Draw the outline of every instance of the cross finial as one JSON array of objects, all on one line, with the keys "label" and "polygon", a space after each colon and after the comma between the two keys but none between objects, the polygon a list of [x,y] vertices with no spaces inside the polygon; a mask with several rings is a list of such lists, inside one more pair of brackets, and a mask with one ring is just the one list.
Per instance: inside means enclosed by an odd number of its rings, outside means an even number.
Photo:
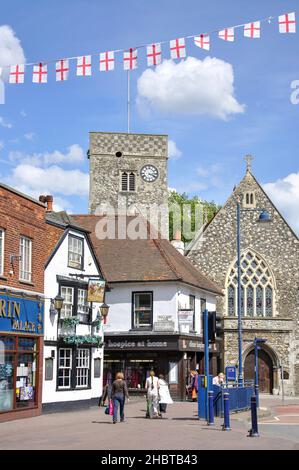
[{"label": "cross finial", "polygon": [[247,166],[246,170],[248,171],[246,172],[251,172],[251,163],[253,159],[253,156],[251,155],[246,155],[244,159],[245,159]]}]

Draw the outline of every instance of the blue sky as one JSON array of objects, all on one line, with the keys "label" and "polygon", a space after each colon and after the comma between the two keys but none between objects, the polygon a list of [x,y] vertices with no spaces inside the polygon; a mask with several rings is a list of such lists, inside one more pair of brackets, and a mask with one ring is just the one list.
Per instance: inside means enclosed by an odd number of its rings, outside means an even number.
[{"label": "blue sky", "polygon": [[[161,84],[160,74],[146,75],[145,50],[140,49],[138,69],[131,73],[132,113],[131,132],[168,134],[179,157],[169,160],[169,186],[222,204],[245,172],[244,154],[254,154],[253,171],[294,228],[299,232],[297,209],[299,202],[299,185],[298,150],[299,146],[298,119],[299,106],[290,103],[291,82],[299,79],[298,34],[278,34],[277,19],[270,24],[263,23],[261,39],[252,40],[243,37],[243,30],[237,30],[235,43],[227,43],[218,39],[216,34],[211,35],[211,50],[207,52],[195,47],[191,39],[187,41],[187,54],[196,59],[194,65],[200,79],[202,61],[209,56],[217,59],[220,72],[224,74],[219,88],[216,81],[202,80],[200,96],[194,97],[195,109],[191,105],[193,89],[190,85],[187,65],[182,66],[185,82],[181,80],[182,93],[187,93],[185,110],[175,100],[168,109],[159,104],[160,95],[153,98],[148,95],[152,77],[159,88]],[[88,146],[88,131],[126,131],[126,74],[122,68],[122,56],[118,54],[115,72],[99,73],[97,58],[93,58],[93,77],[75,77],[75,60],[71,64],[71,72],[68,82],[55,83],[54,63],[49,65],[49,82],[45,85],[32,84],[29,69],[23,85],[5,84],[5,104],[0,105],[0,179],[35,195],[49,191],[54,194],[58,208],[66,208],[73,212],[87,212],[88,161],[85,157]],[[9,25],[19,40],[27,61],[45,61],[124,48],[201,33],[284,13],[295,11],[299,19],[296,0],[235,1],[231,0],[192,1],[166,0],[139,1],[55,0],[39,2],[32,0],[10,0],[1,3],[1,25]],[[225,118],[204,109],[205,96],[210,110],[224,99],[225,92],[234,97],[239,111],[227,112]],[[164,67],[175,79],[177,68],[169,64]],[[166,43],[163,47],[163,57],[169,60],[169,49]],[[145,96],[138,96],[138,82],[143,85]],[[229,83],[234,87],[229,93],[226,88]],[[0,66],[1,62],[1,37],[0,33]]]}]

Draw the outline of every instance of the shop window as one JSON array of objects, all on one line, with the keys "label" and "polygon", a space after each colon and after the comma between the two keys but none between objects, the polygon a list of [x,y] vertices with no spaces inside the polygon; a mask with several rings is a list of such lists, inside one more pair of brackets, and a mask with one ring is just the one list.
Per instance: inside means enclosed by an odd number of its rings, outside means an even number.
[{"label": "shop window", "polygon": [[152,324],[153,304],[153,296],[152,292],[140,292],[136,293],[133,293],[133,328],[151,328]]},{"label": "shop window", "polygon": [[1,348],[0,361],[0,412],[3,412],[18,409],[31,408],[37,405],[38,364],[38,340],[35,338],[12,336],[7,335],[0,337]]},{"label": "shop window", "polygon": [[77,349],[76,358],[76,387],[78,388],[87,387],[89,382],[89,370],[90,354],[90,350],[88,349],[83,349],[79,348],[81,349]]},{"label": "shop window", "polygon": [[72,359],[72,349],[70,348],[61,348],[60,350],[59,348],[58,380],[58,388],[61,389],[70,389],[71,387],[71,381]]},{"label": "shop window", "polygon": [[4,241],[5,233],[3,229],[0,229],[0,276],[4,274]]},{"label": "shop window", "polygon": [[26,237],[21,236],[20,241],[20,258],[19,277],[21,281],[31,282],[32,278],[32,242],[33,241]]},{"label": "shop window", "polygon": [[83,268],[83,246],[84,240],[81,238],[71,235],[69,235],[68,242],[68,265],[69,267],[78,269],[82,270]]}]

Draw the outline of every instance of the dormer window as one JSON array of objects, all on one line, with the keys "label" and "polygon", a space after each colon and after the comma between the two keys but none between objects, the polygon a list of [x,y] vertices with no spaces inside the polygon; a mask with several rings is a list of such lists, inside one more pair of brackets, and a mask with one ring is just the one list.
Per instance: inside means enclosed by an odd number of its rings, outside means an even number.
[{"label": "dormer window", "polygon": [[135,192],[136,190],[136,174],[133,172],[127,171],[125,171],[121,173],[121,191],[130,192]]},{"label": "dormer window", "polygon": [[69,235],[68,244],[68,265],[69,267],[78,269],[82,270],[83,268],[83,240],[82,238],[71,235]]},{"label": "dormer window", "polygon": [[251,191],[246,191],[243,196],[243,207],[246,208],[255,208],[256,206],[256,204],[255,193]]}]

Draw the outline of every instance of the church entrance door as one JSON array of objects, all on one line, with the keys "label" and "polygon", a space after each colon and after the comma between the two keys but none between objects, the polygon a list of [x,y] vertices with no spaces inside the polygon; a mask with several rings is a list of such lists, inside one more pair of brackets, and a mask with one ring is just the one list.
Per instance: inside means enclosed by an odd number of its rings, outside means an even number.
[{"label": "church entrance door", "polygon": [[[259,377],[259,389],[260,393],[272,393],[273,385],[273,363],[271,358],[267,352],[262,349],[258,351],[259,361],[258,359]],[[246,357],[244,367],[244,376],[245,380],[254,380],[254,350],[251,350]]]}]

